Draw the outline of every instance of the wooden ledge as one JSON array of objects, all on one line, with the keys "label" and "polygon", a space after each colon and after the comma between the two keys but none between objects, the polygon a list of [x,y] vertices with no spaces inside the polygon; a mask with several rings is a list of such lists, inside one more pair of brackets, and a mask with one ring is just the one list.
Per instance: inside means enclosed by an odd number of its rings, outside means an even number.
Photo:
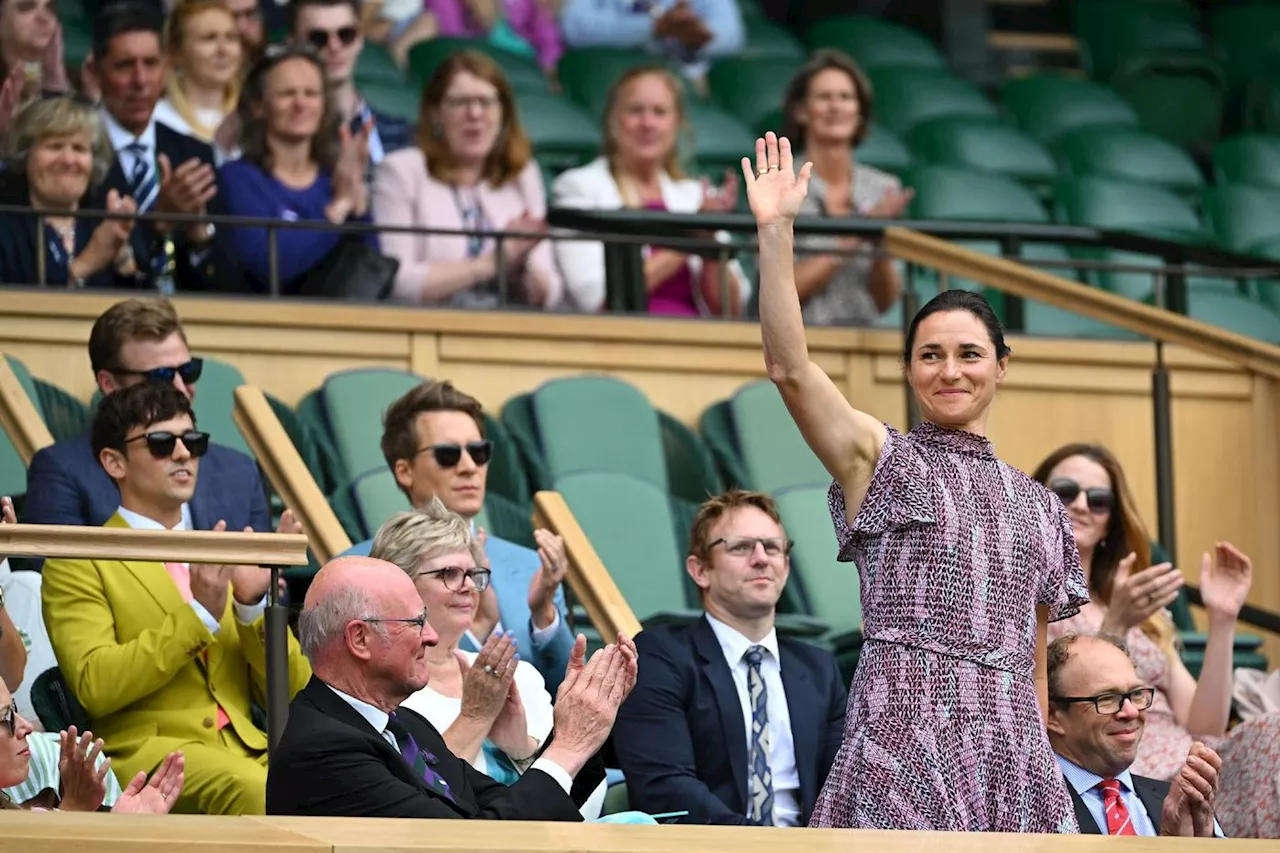
[{"label": "wooden ledge", "polygon": [[80,559],[102,559],[240,565],[289,566],[306,565],[308,540],[305,535],[293,534],[198,531],[158,531],[60,525],[0,524],[0,555]]}]

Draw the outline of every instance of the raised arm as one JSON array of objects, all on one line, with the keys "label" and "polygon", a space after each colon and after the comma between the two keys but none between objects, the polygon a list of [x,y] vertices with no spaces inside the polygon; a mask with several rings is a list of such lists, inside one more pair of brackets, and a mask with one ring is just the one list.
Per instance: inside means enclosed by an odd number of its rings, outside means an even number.
[{"label": "raised arm", "polygon": [[806,162],[796,177],[789,140],[769,132],[765,139],[757,139],[755,171],[747,157],[742,162],[749,203],[758,225],[760,274],[759,306],[766,369],[809,447],[845,491],[850,519],[855,516],[887,434],[883,423],[851,406],[834,382],[809,357],[795,280],[793,254],[794,244],[793,223],[808,189],[811,164]]}]

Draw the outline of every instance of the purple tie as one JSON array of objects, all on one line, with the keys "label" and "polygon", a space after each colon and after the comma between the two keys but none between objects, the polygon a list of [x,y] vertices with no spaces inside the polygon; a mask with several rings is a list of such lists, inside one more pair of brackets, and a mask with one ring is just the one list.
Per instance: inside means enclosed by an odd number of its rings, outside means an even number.
[{"label": "purple tie", "polygon": [[400,722],[395,713],[390,713],[387,728],[394,736],[399,746],[402,756],[420,777],[426,786],[451,802],[456,804],[448,783],[433,767],[437,760],[433,754],[421,750],[415,740],[404,725]]}]

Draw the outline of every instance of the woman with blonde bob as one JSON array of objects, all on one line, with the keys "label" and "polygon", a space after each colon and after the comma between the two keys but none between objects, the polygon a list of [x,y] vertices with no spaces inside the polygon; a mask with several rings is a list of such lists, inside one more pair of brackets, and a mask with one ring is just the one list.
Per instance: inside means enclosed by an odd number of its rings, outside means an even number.
[{"label": "woman with blonde bob", "polygon": [[221,0],[180,0],[166,22],[165,41],[169,55],[170,67],[163,99],[157,103],[155,114],[156,120],[180,132],[213,144],[216,130],[225,118],[235,111],[239,96],[244,56],[234,17]]}]

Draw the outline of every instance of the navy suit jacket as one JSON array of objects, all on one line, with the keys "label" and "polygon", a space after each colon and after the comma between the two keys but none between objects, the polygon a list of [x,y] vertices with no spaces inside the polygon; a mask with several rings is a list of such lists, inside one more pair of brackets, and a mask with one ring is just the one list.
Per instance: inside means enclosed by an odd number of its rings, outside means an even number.
[{"label": "navy suit jacket", "polygon": [[[621,708],[613,731],[613,749],[627,780],[630,807],[652,814],[688,810],[684,823],[747,825],[748,752],[742,705],[727,661],[711,626],[704,617],[689,625],[663,625],[645,629],[635,639],[639,653],[639,675],[635,689]],[[779,637],[781,676],[785,691],[800,783],[801,823],[806,824],[842,741],[847,693],[836,661],[830,653],[792,638]]]},{"label": "navy suit jacket", "polygon": [[[87,433],[76,438],[58,442],[41,450],[33,457],[28,470],[28,487],[23,521],[27,523],[101,526],[115,513],[120,503],[120,491],[93,453],[90,437]],[[195,491],[190,506],[194,528],[208,531],[220,520],[225,520],[229,530],[239,531],[248,526],[259,532],[271,532],[271,519],[261,476],[255,461],[244,454],[226,447],[211,443],[207,454],[201,459]],[[40,564],[23,567],[39,570]]]},{"label": "navy suit jacket", "polygon": [[[1157,835],[1161,832],[1161,821],[1164,801],[1170,790],[1169,782],[1132,774],[1134,792],[1142,803]],[[1107,834],[1104,827],[1099,826],[1084,801],[1071,784],[1067,782],[1066,787],[1071,797],[1081,833],[1086,834]]]}]

